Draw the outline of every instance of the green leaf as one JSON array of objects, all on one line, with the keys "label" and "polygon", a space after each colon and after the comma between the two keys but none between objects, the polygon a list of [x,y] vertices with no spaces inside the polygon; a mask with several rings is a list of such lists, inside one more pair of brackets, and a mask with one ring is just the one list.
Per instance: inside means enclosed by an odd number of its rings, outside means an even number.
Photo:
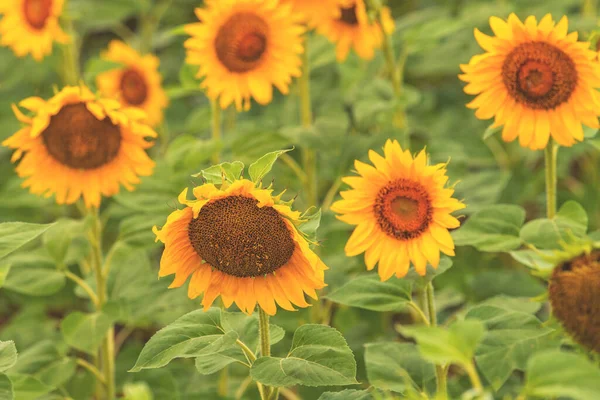
[{"label": "green leaf", "polygon": [[17,360],[17,351],[15,345],[13,341],[0,341],[0,372],[3,372],[14,366]]},{"label": "green leaf", "polygon": [[220,309],[212,308],[206,312],[198,310],[186,314],[156,333],[145,345],[136,363],[130,372],[136,372],[148,368],[158,368],[168,364],[172,360],[176,358],[182,358],[199,357],[204,355],[218,353],[232,346],[238,338],[238,334],[233,331],[225,333],[220,326]]},{"label": "green leaf", "polygon": [[45,384],[56,387],[61,386],[69,381],[75,373],[77,365],[75,359],[69,358],[63,358],[48,365],[35,374],[35,377]]},{"label": "green leaf", "polygon": [[14,394],[14,398],[20,400],[36,400],[40,397],[56,389],[55,388],[44,383],[32,376],[21,374],[10,374],[9,377],[12,383]]},{"label": "green leaf", "polygon": [[486,378],[492,385],[495,390],[499,389],[507,380],[514,370],[524,370],[528,359],[531,355],[540,350],[558,344],[551,336],[553,329],[545,328],[533,313],[538,310],[535,308],[527,310],[529,301],[516,299],[522,304],[510,304],[503,301],[496,301],[483,303],[474,307],[466,314],[466,318],[478,319],[486,325],[487,331],[481,343],[477,349],[475,357],[478,366]]},{"label": "green leaf", "polygon": [[228,365],[236,362],[241,363],[247,363],[247,362],[240,348],[236,346],[237,347],[228,347],[217,353],[213,353],[199,356],[195,360],[195,365],[198,372],[204,375],[210,375],[219,371]]},{"label": "green leaf", "polygon": [[294,149],[285,149],[271,152],[266,154],[253,163],[249,165],[248,169],[248,173],[252,181],[256,183],[260,182],[263,177],[270,172],[276,160],[283,154],[293,150]]},{"label": "green leaf", "polygon": [[48,296],[56,293],[62,289],[65,285],[66,281],[65,277],[63,273],[54,269],[44,268],[39,268],[23,267],[21,268],[12,268],[10,274],[6,279],[4,287],[13,291],[30,296]]},{"label": "green leaf", "polygon": [[201,171],[200,173],[192,175],[194,177],[203,177],[207,183],[220,184],[225,180],[231,183],[232,182],[240,178],[241,175],[244,168],[244,164],[239,161],[235,161],[231,163],[226,162],[216,165],[210,167]]},{"label": "green leaf", "polygon": [[365,345],[365,361],[369,383],[378,388],[402,393],[411,387],[423,391],[428,384],[434,380],[435,376],[435,366],[429,362],[424,360],[414,344],[410,343],[386,342],[379,343],[370,343]]},{"label": "green leaf", "polygon": [[73,312],[66,317],[61,323],[61,329],[65,342],[70,346],[90,354],[95,355],[113,320],[103,312],[97,312],[89,314],[78,312]]},{"label": "green leaf", "polygon": [[42,238],[43,243],[48,253],[59,266],[64,263],[68,250],[74,236],[83,233],[83,226],[80,220],[66,219],[60,219],[51,227],[45,232]]},{"label": "green leaf", "polygon": [[559,210],[553,219],[544,218],[533,220],[524,225],[520,232],[520,236],[523,241],[532,245],[540,249],[557,249],[561,248],[561,242],[568,241],[573,237],[582,238],[586,235],[588,220],[586,212],[581,205],[573,201],[567,201]]},{"label": "green leaf", "polygon": [[492,252],[500,252],[513,250],[517,248],[522,244],[519,235],[520,230],[525,220],[525,211],[521,206],[501,204],[487,207],[475,213],[457,230],[451,233],[457,246],[471,245],[481,251]]},{"label": "green leaf", "polygon": [[160,225],[164,224],[164,216],[155,214],[143,214],[141,215],[135,215],[122,220],[119,227],[119,240],[133,247],[149,247],[155,244],[155,236],[151,228],[156,225],[160,226]]},{"label": "green leaf", "polygon": [[356,390],[348,389],[340,392],[326,392],[321,395],[317,400],[369,400],[374,399],[370,391],[366,390]]},{"label": "green leaf", "polygon": [[11,373],[27,374],[34,375],[50,364],[55,361],[60,357],[56,346],[51,340],[42,340],[20,352],[18,358],[17,363],[11,369]]},{"label": "green leaf", "polygon": [[600,370],[583,355],[574,354],[557,350],[548,350],[534,354],[529,360],[527,366],[526,382],[524,388],[524,393],[528,396],[533,396],[545,398],[552,398],[565,397],[577,400],[597,400],[600,392]]},{"label": "green leaf", "polygon": [[375,274],[365,274],[351,280],[341,287],[326,296],[326,298],[334,302],[354,307],[383,312],[390,311],[400,311],[405,309],[411,301],[412,283],[409,281],[401,279],[391,279],[382,283],[379,276]]},{"label": "green leaf", "polygon": [[308,240],[313,241],[317,241],[316,234],[321,222],[322,213],[320,208],[317,211],[311,214],[305,214],[301,217],[304,221],[299,227],[299,229],[305,236]]},{"label": "green leaf", "polygon": [[417,341],[419,350],[423,357],[436,364],[441,365],[452,363],[458,364],[464,366],[470,365],[477,346],[485,334],[485,327],[483,323],[477,320],[466,320],[455,322],[446,329],[438,326],[406,326],[399,329],[402,334],[408,337],[412,337]]},{"label": "green leaf", "polygon": [[47,230],[53,224],[37,224],[18,222],[6,222],[4,223],[0,223],[0,258],[4,257],[38,236]]},{"label": "green leaf", "polygon": [[11,268],[11,264],[4,263],[6,264],[0,264],[0,288],[3,287]]},{"label": "green leaf", "polygon": [[0,399],[5,400],[12,400],[14,399],[14,395],[12,383],[10,379],[4,374],[0,373]]},{"label": "green leaf", "polygon": [[133,383],[128,383],[124,385],[123,390],[124,396],[124,400],[153,400],[154,398],[149,386],[144,382],[137,382]]},{"label": "green leaf", "polygon": [[414,282],[415,286],[423,288],[430,282],[434,280],[434,279],[448,270],[452,267],[453,263],[452,259],[446,256],[441,256],[439,264],[437,268],[433,268],[431,264],[428,263],[426,266],[426,272],[425,276],[420,276],[414,268],[409,269],[408,273],[402,280]]},{"label": "green leaf", "polygon": [[295,385],[316,386],[350,385],[359,383],[355,380],[356,370],[356,364],[353,354],[342,335],[333,328],[322,325],[307,324],[299,327],[295,333],[290,351],[285,358],[271,357],[261,357],[252,365],[251,374],[253,379],[266,385],[278,387]]}]

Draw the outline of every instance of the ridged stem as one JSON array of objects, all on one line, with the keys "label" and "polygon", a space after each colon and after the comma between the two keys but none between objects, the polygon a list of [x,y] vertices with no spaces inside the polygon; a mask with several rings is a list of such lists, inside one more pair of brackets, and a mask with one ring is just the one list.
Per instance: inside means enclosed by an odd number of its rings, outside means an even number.
[{"label": "ridged stem", "polygon": [[[446,368],[440,365],[435,365],[436,379],[436,384],[437,388],[436,393],[436,399],[442,400],[446,400],[448,398],[447,391],[447,385]],[[429,322],[430,326],[437,326],[437,314],[435,304],[434,290],[432,282],[429,282],[425,288],[426,296],[426,300],[429,317]]]},{"label": "ridged stem", "polygon": [[[269,316],[261,309],[263,308],[258,307],[259,311],[259,334],[261,357],[269,357],[271,354],[270,343],[269,320]],[[261,394],[262,400],[276,400],[278,396],[272,398],[274,388],[267,386],[263,386]]]},{"label": "ridged stem", "polygon": [[558,149],[551,137],[545,149],[545,171],[546,193],[546,200],[547,218],[552,218],[556,215],[557,199],[557,153]]},{"label": "ridged stem", "polygon": [[[212,119],[212,139],[215,145],[220,147],[221,133],[221,108],[217,99],[211,101]],[[220,150],[216,150],[213,156],[212,160],[213,164],[220,164]]]}]

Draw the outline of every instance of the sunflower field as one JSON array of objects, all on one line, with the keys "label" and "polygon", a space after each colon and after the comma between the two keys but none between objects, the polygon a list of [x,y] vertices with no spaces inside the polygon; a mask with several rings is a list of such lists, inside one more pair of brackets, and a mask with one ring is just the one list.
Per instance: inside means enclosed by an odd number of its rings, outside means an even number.
[{"label": "sunflower field", "polygon": [[600,27],[599,0],[0,0],[0,400],[469,400],[600,399]]}]

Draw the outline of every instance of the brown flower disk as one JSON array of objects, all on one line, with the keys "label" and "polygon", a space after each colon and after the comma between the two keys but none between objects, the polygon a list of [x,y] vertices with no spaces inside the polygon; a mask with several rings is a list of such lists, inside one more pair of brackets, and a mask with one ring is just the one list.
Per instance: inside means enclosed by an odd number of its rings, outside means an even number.
[{"label": "brown flower disk", "polygon": [[566,331],[579,343],[587,348],[600,354],[600,251],[595,251],[590,254],[585,254],[557,266],[554,270],[550,281],[549,294],[554,316],[560,321]]},{"label": "brown flower disk", "polygon": [[48,153],[60,163],[69,167],[79,169],[94,169],[106,164],[115,158],[120,150],[121,138],[120,128],[112,123],[108,117],[98,120],[87,108],[84,103],[65,105],[57,114],[51,117],[48,127],[41,134]]},{"label": "brown flower disk", "polygon": [[254,69],[259,65],[263,55],[267,48],[268,27],[265,21],[257,15],[250,13],[238,13],[231,16],[219,30],[215,42],[215,46],[217,57],[229,71],[239,73],[247,72]]},{"label": "brown flower disk", "polygon": [[138,106],[144,103],[147,98],[148,92],[148,88],[142,75],[134,69],[128,69],[123,74],[120,83],[121,91],[125,101],[129,104]]},{"label": "brown flower disk", "polygon": [[240,196],[232,196],[213,201],[203,206],[197,218],[192,220],[189,225],[189,238],[198,255],[215,268],[224,273],[238,277],[254,277],[272,273],[287,263],[294,253],[295,245],[290,232],[279,213],[272,207],[258,207],[256,199]]}]

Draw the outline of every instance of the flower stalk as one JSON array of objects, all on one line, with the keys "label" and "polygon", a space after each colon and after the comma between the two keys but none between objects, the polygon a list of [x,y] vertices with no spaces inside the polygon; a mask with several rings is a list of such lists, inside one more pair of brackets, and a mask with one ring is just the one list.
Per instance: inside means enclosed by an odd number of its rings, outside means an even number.
[{"label": "flower stalk", "polygon": [[[271,353],[270,344],[269,317],[259,306],[259,334],[261,357],[269,357]],[[276,400],[278,397],[276,389],[267,386],[263,386],[261,394],[262,400]]]},{"label": "flower stalk", "polygon": [[[446,378],[447,371],[445,367],[440,365],[435,365],[436,379],[436,385],[437,389],[436,391],[437,395],[435,399],[444,400],[448,399],[447,390],[447,376]],[[434,289],[431,280],[427,285],[425,289],[426,295],[426,300],[429,317],[429,326],[437,326],[437,317],[435,304]]]},{"label": "flower stalk", "polygon": [[546,194],[547,218],[552,219],[556,213],[557,195],[557,156],[558,146],[556,146],[552,138],[550,138],[548,144],[545,149],[545,172]]},{"label": "flower stalk", "polygon": [[219,104],[218,99],[211,100],[212,122],[212,139],[217,148],[214,152],[212,160],[213,164],[220,164],[220,154],[221,126],[221,108]]}]

